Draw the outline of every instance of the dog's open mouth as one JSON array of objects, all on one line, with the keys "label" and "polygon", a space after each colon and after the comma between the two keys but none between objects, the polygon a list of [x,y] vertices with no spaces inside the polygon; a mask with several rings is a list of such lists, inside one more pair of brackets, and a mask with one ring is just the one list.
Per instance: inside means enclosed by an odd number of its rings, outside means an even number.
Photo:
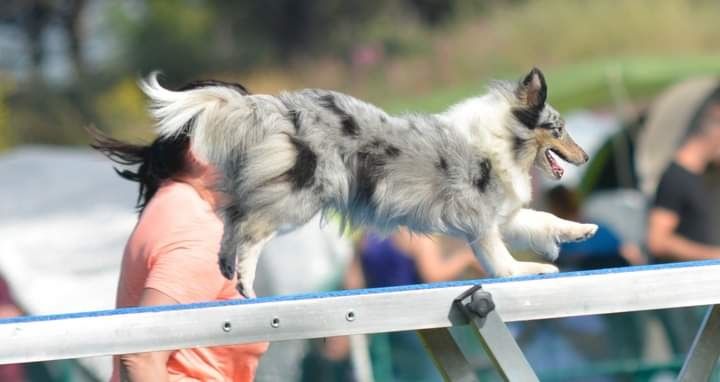
[{"label": "dog's open mouth", "polygon": [[555,159],[553,154],[559,155],[557,152],[551,149],[545,149],[545,155],[547,160],[550,166],[552,172],[556,179],[560,179],[564,173],[564,169],[559,165],[557,160]]}]

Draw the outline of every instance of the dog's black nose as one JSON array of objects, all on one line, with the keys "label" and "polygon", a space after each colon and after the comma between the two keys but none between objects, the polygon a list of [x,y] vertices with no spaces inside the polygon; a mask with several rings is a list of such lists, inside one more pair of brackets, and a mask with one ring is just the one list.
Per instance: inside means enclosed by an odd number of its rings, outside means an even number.
[{"label": "dog's black nose", "polygon": [[583,156],[584,163],[588,162],[589,158],[588,154],[586,153],[584,153]]}]

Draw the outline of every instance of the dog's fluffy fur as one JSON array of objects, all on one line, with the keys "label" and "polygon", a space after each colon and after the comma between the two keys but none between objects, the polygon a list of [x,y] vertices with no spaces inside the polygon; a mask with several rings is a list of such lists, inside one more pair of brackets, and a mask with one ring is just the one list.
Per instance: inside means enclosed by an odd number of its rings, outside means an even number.
[{"label": "dog's fluffy fur", "polygon": [[212,84],[184,91],[170,91],[159,85],[154,74],[140,85],[151,101],[160,136],[169,138],[189,134],[193,152],[218,168],[223,176],[221,188],[230,201],[220,210],[226,224],[219,261],[222,274],[230,279],[238,275],[238,291],[251,297],[257,259],[263,246],[281,224],[303,224],[320,211],[337,211],[353,224],[369,224],[386,231],[402,225],[421,233],[443,233],[466,239],[489,275],[502,276],[557,272],[557,267],[546,263],[517,261],[509,254],[505,242],[530,248],[551,262],[556,259],[560,242],[585,239],[595,233],[597,226],[563,220],[552,215],[523,208],[531,201],[530,169],[534,165],[551,177],[562,177],[562,170],[551,152],[576,165],[587,161],[587,155],[569,136],[558,113],[546,101],[547,87],[542,73],[535,68],[518,83],[496,82],[485,95],[461,102],[440,115],[414,114],[391,116],[373,105],[331,90],[303,90],[271,95],[249,95],[232,87]]}]

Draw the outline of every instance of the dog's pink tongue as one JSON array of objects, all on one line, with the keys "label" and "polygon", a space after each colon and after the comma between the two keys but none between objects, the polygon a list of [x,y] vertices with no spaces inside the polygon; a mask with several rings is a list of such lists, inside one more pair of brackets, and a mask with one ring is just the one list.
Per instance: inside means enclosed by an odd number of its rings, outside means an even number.
[{"label": "dog's pink tongue", "polygon": [[558,164],[553,161],[551,164],[552,170],[556,177],[558,178],[562,177],[564,173],[564,169],[558,165]]}]

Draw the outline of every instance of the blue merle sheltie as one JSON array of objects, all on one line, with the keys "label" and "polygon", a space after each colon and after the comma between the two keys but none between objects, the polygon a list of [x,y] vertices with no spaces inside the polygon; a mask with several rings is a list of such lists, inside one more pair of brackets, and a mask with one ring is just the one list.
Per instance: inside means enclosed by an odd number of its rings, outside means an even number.
[{"label": "blue merle sheltie", "polygon": [[[589,157],[571,138],[559,113],[546,102],[548,88],[541,70],[533,69],[518,82],[494,81],[484,95],[467,99],[438,114],[407,113],[393,116],[373,105],[335,91],[308,89],[271,95],[250,94],[240,86],[214,81],[197,82],[195,86],[175,91],[160,86],[154,73],[140,85],[151,101],[151,111],[157,121],[158,142],[186,140],[191,150],[222,173],[220,188],[228,200],[220,210],[225,226],[219,259],[220,272],[230,280],[237,275],[238,289],[244,296],[253,296],[255,269],[261,249],[281,225],[304,223],[319,212],[337,212],[350,224],[366,224],[387,231],[402,225],[417,233],[442,233],[466,239],[490,276],[505,276],[557,272],[557,268],[549,263],[556,259],[561,242],[582,240],[595,234],[597,226],[564,220],[553,215],[525,208],[531,200],[530,170],[534,166],[549,177],[560,179],[564,173],[558,158],[575,165],[585,164]],[[518,261],[511,256],[506,244],[531,249],[548,262]]]}]

